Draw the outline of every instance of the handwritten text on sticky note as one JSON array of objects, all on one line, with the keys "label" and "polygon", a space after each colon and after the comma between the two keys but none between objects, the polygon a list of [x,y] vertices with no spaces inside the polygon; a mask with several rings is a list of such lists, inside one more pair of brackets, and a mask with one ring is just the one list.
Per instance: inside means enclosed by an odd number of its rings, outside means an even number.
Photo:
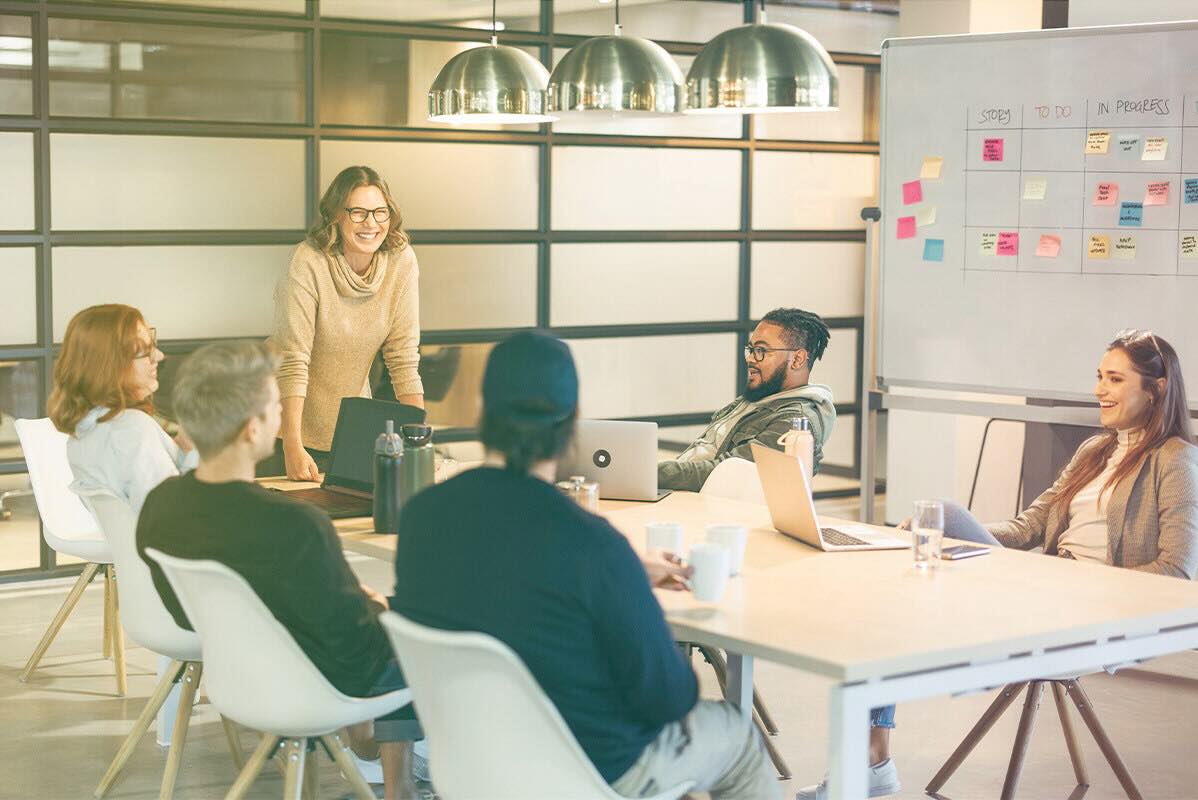
[{"label": "handwritten text on sticky note", "polygon": [[926,239],[923,254],[923,260],[928,261],[940,262],[944,260],[944,239]]},{"label": "handwritten text on sticky note", "polygon": [[938,156],[927,156],[923,161],[919,177],[924,180],[935,180],[940,178],[943,164],[943,158]]},{"label": "handwritten text on sticky note", "polygon": [[903,239],[915,237],[916,229],[916,220],[914,216],[906,216],[897,219],[897,239]]},{"label": "handwritten text on sticky note", "polygon": [[1117,144],[1119,154],[1125,156],[1129,155],[1133,157],[1139,152],[1140,144],[1140,137],[1135,134],[1123,134],[1118,137]]},{"label": "handwritten text on sticky note", "polygon": [[1014,256],[1018,254],[1019,236],[1018,232],[999,232],[997,243],[997,255],[1002,256]]},{"label": "handwritten text on sticky note", "polygon": [[1184,202],[1187,204],[1193,204],[1198,203],[1198,178],[1186,178],[1184,184]]},{"label": "handwritten text on sticky note", "polygon": [[1116,237],[1114,248],[1114,255],[1115,259],[1134,261],[1136,256],[1136,237],[1133,235],[1121,235]]},{"label": "handwritten text on sticky note", "polygon": [[904,204],[909,204],[921,202],[923,197],[921,182],[917,180],[904,183],[902,184],[903,200]]},{"label": "handwritten text on sticky note", "polygon": [[1198,235],[1192,234],[1185,234],[1181,240],[1181,257],[1185,259],[1198,259]]},{"label": "handwritten text on sticky note", "polygon": [[1104,130],[1088,131],[1085,149],[1085,154],[1089,155],[1104,154],[1108,152],[1109,143],[1111,135],[1109,131]]},{"label": "handwritten text on sticky note", "polygon": [[1097,206],[1106,206],[1113,205],[1117,202],[1119,185],[1117,183],[1109,182],[1099,182],[1096,186],[1093,203]]},{"label": "handwritten text on sticky note", "polygon": [[983,140],[983,161],[990,162],[999,162],[1003,161],[1004,147],[1004,138],[987,138]]},{"label": "handwritten text on sticky note", "polygon": [[1122,227],[1139,227],[1142,225],[1143,213],[1143,204],[1139,202],[1133,202],[1125,201],[1120,204],[1119,225]]},{"label": "handwritten text on sticky note", "polygon": [[979,250],[980,254],[984,256],[994,256],[997,252],[997,247],[998,233],[991,231],[981,233],[980,245]]},{"label": "handwritten text on sticky note", "polygon": [[1147,185],[1144,202],[1144,206],[1163,205],[1167,205],[1169,201],[1169,197],[1170,181],[1162,181],[1160,182],[1152,182]]},{"label": "handwritten text on sticky note", "polygon": [[1108,235],[1090,235],[1087,253],[1089,259],[1105,259],[1109,258],[1110,242]]},{"label": "handwritten text on sticky note", "polygon": [[1035,255],[1044,258],[1054,258],[1058,256],[1061,248],[1061,237],[1056,235],[1042,234],[1039,239]]},{"label": "handwritten text on sticky note", "polygon": [[1023,199],[1035,201],[1045,199],[1046,195],[1048,182],[1046,178],[1042,177],[1030,177],[1025,180],[1024,186]]},{"label": "handwritten text on sticky note", "polygon": [[1168,143],[1167,138],[1162,136],[1146,137],[1141,158],[1146,161],[1153,160],[1160,161],[1166,158]]}]

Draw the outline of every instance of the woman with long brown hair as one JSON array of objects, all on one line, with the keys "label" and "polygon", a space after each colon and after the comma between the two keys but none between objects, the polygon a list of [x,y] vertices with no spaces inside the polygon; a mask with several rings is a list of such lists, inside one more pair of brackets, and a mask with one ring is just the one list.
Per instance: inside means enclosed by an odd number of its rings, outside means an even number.
[{"label": "woman with long brown hair", "polygon": [[283,357],[278,377],[283,406],[283,423],[275,457],[260,464],[259,474],[286,472],[288,478],[314,481],[326,466],[341,397],[369,394],[368,375],[375,356],[381,349],[398,401],[423,408],[423,389],[419,374],[418,263],[402,227],[401,215],[384,180],[370,167],[354,166],[342,170],[332,181],[320,201],[318,218],[305,239],[294,251],[287,274],[278,283],[275,295],[275,332],[271,340]]},{"label": "woman with long brown hair", "polygon": [[104,492],[123,498],[137,514],[149,491],[163,480],[195,465],[196,454],[183,433],[173,440],[153,417],[153,394],[158,388],[158,365],[165,357],[158,348],[155,329],[148,327],[140,311],[127,305],[108,304],[89,307],[76,314],[69,322],[54,372],[54,386],[48,401],[48,415],[59,430],[70,435],[67,446],[68,457],[75,479],[72,487],[77,493]]}]

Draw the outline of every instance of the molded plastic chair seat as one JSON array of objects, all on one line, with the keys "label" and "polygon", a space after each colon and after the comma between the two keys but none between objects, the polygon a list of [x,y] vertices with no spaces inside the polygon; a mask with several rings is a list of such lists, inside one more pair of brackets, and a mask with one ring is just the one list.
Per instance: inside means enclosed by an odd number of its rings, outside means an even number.
[{"label": "molded plastic chair seat", "polygon": [[[499,640],[481,633],[443,631],[416,624],[393,612],[384,612],[380,617],[410,684],[429,746],[430,768],[436,779],[437,796],[450,800],[620,800],[581,749],[558,712],[517,655]],[[651,800],[675,800],[694,786],[692,781],[655,794]],[[496,731],[518,731],[518,736],[496,735]]]},{"label": "molded plastic chair seat", "polygon": [[765,497],[755,463],[745,459],[733,457],[720,461],[709,475],[700,490],[700,494],[765,505]]}]

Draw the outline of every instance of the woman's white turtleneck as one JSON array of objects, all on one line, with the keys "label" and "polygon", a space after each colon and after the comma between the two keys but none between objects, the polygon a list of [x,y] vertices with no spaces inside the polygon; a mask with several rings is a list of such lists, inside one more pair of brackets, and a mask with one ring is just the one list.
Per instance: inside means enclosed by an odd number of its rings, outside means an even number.
[{"label": "woman's white turtleneck", "polygon": [[1071,502],[1069,512],[1069,526],[1062,534],[1058,543],[1058,550],[1066,550],[1079,560],[1109,564],[1109,537],[1107,521],[1107,506],[1114,487],[1103,490],[1115,470],[1128,452],[1130,446],[1138,441],[1141,435],[1141,431],[1119,430],[1117,434],[1117,445],[1107,462],[1103,472],[1075,495]]}]

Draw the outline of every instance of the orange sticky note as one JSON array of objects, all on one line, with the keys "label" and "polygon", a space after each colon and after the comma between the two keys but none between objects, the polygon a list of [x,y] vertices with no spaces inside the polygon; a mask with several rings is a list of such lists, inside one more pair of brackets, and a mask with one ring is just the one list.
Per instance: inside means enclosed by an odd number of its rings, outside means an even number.
[{"label": "orange sticky note", "polygon": [[1048,258],[1054,258],[1058,256],[1061,248],[1061,237],[1054,235],[1044,234],[1040,236],[1035,255],[1039,257]]},{"label": "orange sticky note", "polygon": [[1090,235],[1088,249],[1088,259],[1101,260],[1108,259],[1110,254],[1110,237],[1106,235]]},{"label": "orange sticky note", "polygon": [[916,218],[912,216],[898,218],[897,223],[897,239],[903,239],[915,237],[916,231]]},{"label": "orange sticky note", "polygon": [[1096,187],[1094,195],[1093,204],[1097,206],[1108,206],[1117,204],[1119,184],[1111,182],[1099,182]]},{"label": "orange sticky note", "polygon": [[1162,182],[1153,182],[1148,184],[1143,204],[1146,206],[1161,205],[1167,205],[1169,201],[1169,195],[1170,181],[1164,181]]}]

